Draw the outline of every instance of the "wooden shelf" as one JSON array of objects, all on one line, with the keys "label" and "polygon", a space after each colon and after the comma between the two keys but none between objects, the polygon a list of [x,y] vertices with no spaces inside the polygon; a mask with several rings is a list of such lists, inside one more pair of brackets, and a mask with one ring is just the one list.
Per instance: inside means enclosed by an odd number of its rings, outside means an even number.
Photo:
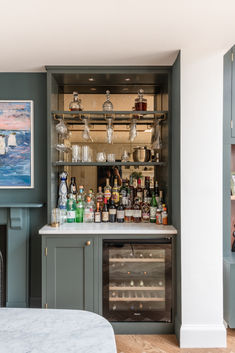
[{"label": "wooden shelf", "polygon": [[164,302],[165,300],[165,298],[145,298],[147,297],[139,298],[135,297],[131,298],[126,298],[110,297],[109,300],[111,302]]},{"label": "wooden shelf", "polygon": [[164,291],[165,289],[165,287],[156,286],[140,287],[135,286],[131,287],[122,287],[114,286],[110,286],[109,288],[110,292],[111,290],[116,291],[152,291],[150,290],[159,291]]},{"label": "wooden shelf", "polygon": [[122,263],[129,262],[134,263],[138,262],[145,263],[161,262],[165,262],[165,259],[163,258],[111,258],[110,257],[109,262]]},{"label": "wooden shelf", "polygon": [[116,161],[114,162],[55,162],[54,161],[53,166],[165,166],[168,164],[164,162],[122,162]]}]

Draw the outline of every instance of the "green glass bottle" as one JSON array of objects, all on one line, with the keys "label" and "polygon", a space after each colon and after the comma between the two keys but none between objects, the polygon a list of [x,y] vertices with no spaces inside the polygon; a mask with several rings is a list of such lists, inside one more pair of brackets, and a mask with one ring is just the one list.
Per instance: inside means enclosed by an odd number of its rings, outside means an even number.
[{"label": "green glass bottle", "polygon": [[156,219],[157,205],[156,197],[155,196],[153,191],[150,205],[150,222],[152,223],[156,223]]},{"label": "green glass bottle", "polygon": [[72,193],[69,194],[69,199],[67,201],[67,223],[74,223],[76,219],[76,201],[75,201]]}]

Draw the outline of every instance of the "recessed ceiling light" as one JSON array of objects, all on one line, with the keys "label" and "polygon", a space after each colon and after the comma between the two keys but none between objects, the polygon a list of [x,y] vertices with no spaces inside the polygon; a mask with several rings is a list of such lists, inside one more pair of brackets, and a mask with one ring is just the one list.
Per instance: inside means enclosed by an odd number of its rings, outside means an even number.
[{"label": "recessed ceiling light", "polygon": [[96,88],[92,88],[94,87],[90,88],[91,91],[96,91]]},{"label": "recessed ceiling light", "polygon": [[130,78],[125,78],[125,81],[130,81]]},{"label": "recessed ceiling light", "polygon": [[92,77],[91,76],[88,80],[92,82],[93,80],[94,82],[94,78]]}]

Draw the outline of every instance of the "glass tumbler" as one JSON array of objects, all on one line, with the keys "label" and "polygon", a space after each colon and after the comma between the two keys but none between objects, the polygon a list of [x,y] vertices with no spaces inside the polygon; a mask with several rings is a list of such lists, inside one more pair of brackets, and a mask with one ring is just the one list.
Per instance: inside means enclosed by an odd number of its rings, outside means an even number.
[{"label": "glass tumbler", "polygon": [[81,147],[78,145],[72,145],[72,162],[80,162],[81,160]]}]

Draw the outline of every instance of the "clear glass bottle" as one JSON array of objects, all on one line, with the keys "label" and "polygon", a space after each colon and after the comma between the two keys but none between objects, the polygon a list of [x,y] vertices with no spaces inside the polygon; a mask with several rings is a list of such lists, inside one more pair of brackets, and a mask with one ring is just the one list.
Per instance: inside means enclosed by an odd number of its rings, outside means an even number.
[{"label": "clear glass bottle", "polygon": [[106,186],[104,188],[104,196],[106,199],[108,203],[109,201],[109,200],[111,197],[111,188],[109,180],[109,178],[107,178],[106,181]]},{"label": "clear glass bottle", "polygon": [[85,203],[86,196],[85,193],[84,188],[81,184],[79,187],[79,191],[77,195],[77,201],[81,200]]},{"label": "clear glass bottle", "polygon": [[95,210],[94,221],[96,223],[101,223],[101,211],[99,202],[97,202],[96,211]]},{"label": "clear glass bottle", "polygon": [[104,199],[104,203],[102,211],[102,222],[103,222],[107,223],[109,220],[109,212],[107,202],[106,196]]},{"label": "clear glass bottle", "polygon": [[88,195],[86,196],[90,197],[91,203],[93,205],[93,209],[95,205],[95,196],[93,190],[94,189],[89,189]]},{"label": "clear glass bottle", "polygon": [[128,184],[127,180],[123,180],[122,183],[122,185],[120,189],[120,193],[119,197],[121,202],[122,202],[123,206],[126,207],[128,203],[128,193],[129,195],[128,190],[129,192]]},{"label": "clear glass bottle", "polygon": [[58,204],[58,208],[63,209],[61,210],[66,210],[67,202],[68,187],[67,186],[67,172],[62,172],[60,175],[59,195]]},{"label": "clear glass bottle", "polygon": [[77,92],[73,92],[73,99],[70,103],[69,106],[69,110],[72,111],[82,111],[81,102],[82,101],[78,98],[78,94]]},{"label": "clear glass bottle", "polygon": [[90,223],[94,222],[94,213],[93,202],[92,204],[91,199],[88,195],[87,200],[87,201],[84,211],[84,223]]},{"label": "clear glass bottle", "polygon": [[67,201],[67,223],[74,223],[76,220],[76,202],[73,197],[73,195],[71,192],[69,195],[69,199]]},{"label": "clear glass bottle", "polygon": [[106,100],[103,104],[103,111],[112,111],[113,109],[113,105],[111,101],[110,100],[110,92],[108,89],[106,92]]},{"label": "clear glass bottle", "polygon": [[138,93],[138,97],[135,100],[135,110],[138,111],[146,111],[147,109],[147,99],[146,99],[143,97],[144,91],[143,89],[139,89]]},{"label": "clear glass bottle", "polygon": [[134,201],[133,210],[133,222],[136,223],[140,223],[141,221],[141,210],[140,201],[138,197],[136,197]]},{"label": "clear glass bottle", "polygon": [[161,225],[162,223],[162,213],[161,209],[158,208],[157,210],[156,217],[156,224]]}]

